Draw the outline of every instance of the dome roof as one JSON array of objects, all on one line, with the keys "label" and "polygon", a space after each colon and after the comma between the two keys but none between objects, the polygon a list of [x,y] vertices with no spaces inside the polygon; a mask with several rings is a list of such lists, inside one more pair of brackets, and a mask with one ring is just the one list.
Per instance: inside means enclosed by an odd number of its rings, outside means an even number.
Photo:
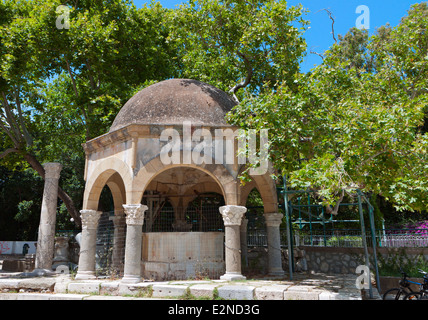
[{"label": "dome roof", "polygon": [[223,91],[208,84],[199,81],[186,79],[170,79],[152,85],[140,91],[131,98],[122,108],[117,115],[110,129],[111,132],[131,124],[181,124],[185,121],[191,121],[192,125],[227,125],[225,118],[226,113],[234,107],[236,103],[230,96]]}]

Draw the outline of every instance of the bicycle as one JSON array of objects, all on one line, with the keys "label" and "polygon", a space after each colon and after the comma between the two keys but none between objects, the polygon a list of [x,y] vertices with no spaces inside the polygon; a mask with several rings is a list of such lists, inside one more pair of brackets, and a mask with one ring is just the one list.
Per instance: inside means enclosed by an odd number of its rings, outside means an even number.
[{"label": "bicycle", "polygon": [[[400,287],[396,288],[392,288],[386,291],[383,295],[383,300],[404,300],[404,297],[413,293],[416,293],[410,287],[411,284],[415,284],[421,286],[425,284],[421,283],[420,283],[412,281],[407,279],[408,275],[400,268],[400,271],[402,275],[402,279],[399,282]],[[428,278],[423,282],[427,283]]]},{"label": "bicycle", "polygon": [[420,269],[418,270],[423,276],[424,281],[421,285],[420,283],[420,291],[418,292],[412,292],[408,293],[404,296],[403,300],[428,300],[428,273]]}]

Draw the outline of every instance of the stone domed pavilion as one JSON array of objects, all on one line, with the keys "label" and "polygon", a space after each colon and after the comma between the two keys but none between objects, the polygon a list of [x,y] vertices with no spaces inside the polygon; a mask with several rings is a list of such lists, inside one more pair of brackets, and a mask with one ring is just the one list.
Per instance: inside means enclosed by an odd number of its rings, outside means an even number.
[{"label": "stone domed pavilion", "polygon": [[[254,188],[258,189],[263,201],[268,240],[269,274],[283,275],[279,238],[279,226],[283,217],[278,212],[276,186],[269,173],[252,176],[252,181],[244,186],[239,181],[239,175],[245,168],[245,164],[240,164],[235,151],[231,161],[226,161],[227,145],[237,146],[237,136],[218,135],[226,130],[232,131],[238,129],[226,123],[225,116],[236,104],[228,94],[206,83],[187,79],[170,79],[152,85],[138,92],[119,111],[108,133],[89,141],[83,145],[86,154],[84,203],[81,211],[82,225],[82,236],[78,272],[75,279],[90,279],[95,277],[95,262],[97,229],[100,216],[99,199],[105,185],[111,192],[114,204],[114,236],[112,258],[113,267],[123,268],[123,282],[139,282],[141,278],[168,279],[185,279],[193,276],[201,262],[210,276],[231,280],[244,278],[241,269],[241,234],[246,232],[245,214],[247,197]],[[200,195],[214,196],[218,198],[216,213],[210,216],[202,209],[191,212],[190,208]],[[167,203],[172,208],[169,216],[159,215],[161,204]]]}]

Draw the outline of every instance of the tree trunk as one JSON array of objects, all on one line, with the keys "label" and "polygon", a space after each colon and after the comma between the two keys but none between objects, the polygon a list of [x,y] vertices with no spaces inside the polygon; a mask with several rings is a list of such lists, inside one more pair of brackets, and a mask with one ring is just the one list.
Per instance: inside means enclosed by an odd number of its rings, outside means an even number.
[{"label": "tree trunk", "polygon": [[[58,197],[62,200],[66,207],[68,212],[74,220],[75,225],[80,228],[81,226],[81,221],[79,212],[75,207],[72,199],[71,198],[62,188],[58,187]],[[43,167],[40,163],[33,155],[26,153],[24,155],[24,159],[28,162],[33,169],[36,170],[43,179],[45,178],[45,171]]]}]

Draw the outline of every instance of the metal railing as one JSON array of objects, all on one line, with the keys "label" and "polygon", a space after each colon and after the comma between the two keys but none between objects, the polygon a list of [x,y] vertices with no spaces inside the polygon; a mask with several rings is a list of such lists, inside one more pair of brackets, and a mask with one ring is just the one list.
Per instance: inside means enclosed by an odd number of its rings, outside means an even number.
[{"label": "metal railing", "polygon": [[[295,246],[341,247],[363,247],[363,243],[361,234],[361,230],[353,229],[346,230],[314,231],[312,233],[299,231],[293,231],[293,241]],[[376,246],[381,247],[397,248],[404,247],[412,247],[421,248],[428,247],[428,229],[382,229],[376,231]],[[256,230],[248,230],[247,235],[247,246],[267,246],[267,237],[266,230],[260,229]],[[287,246],[287,238],[284,230],[281,230],[281,246]],[[372,245],[372,236],[370,230],[366,230],[366,240],[369,247]]]}]

